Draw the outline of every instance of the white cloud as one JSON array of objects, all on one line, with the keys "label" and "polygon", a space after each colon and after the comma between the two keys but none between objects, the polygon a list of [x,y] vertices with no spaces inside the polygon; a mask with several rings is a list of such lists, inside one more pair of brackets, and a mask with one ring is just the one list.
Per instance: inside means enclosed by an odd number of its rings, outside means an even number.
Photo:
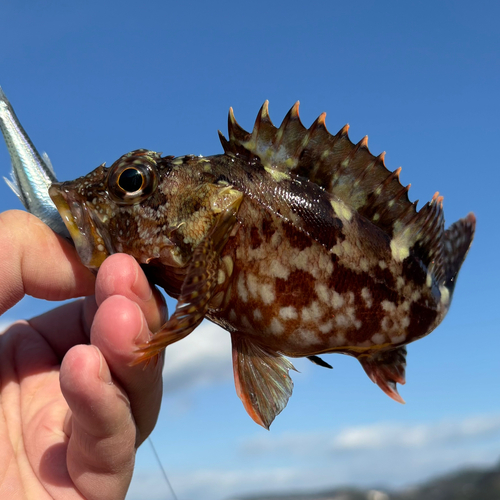
[{"label": "white cloud", "polygon": [[455,443],[468,439],[486,437],[492,435],[500,435],[500,414],[469,417],[462,420],[452,420],[420,424],[396,423],[384,422],[361,426],[354,426],[346,427],[337,432],[330,431],[303,433],[284,433],[280,435],[260,436],[247,440],[243,445],[242,451],[253,454],[282,453],[286,454],[309,453],[317,455],[318,453],[327,454],[345,451],[363,451],[400,448],[398,449],[424,448],[429,446],[444,445],[451,443]]},{"label": "white cloud", "polygon": [[187,337],[167,348],[165,367],[163,371],[165,392],[170,393],[182,389],[228,381],[233,379],[231,354],[230,335],[227,331],[210,322],[206,321]]},{"label": "white cloud", "polygon": [[408,448],[423,447],[440,443],[447,443],[475,437],[485,436],[495,433],[500,433],[500,415],[470,417],[460,421],[443,421],[435,423],[411,425],[405,424],[389,424],[385,423],[372,425],[346,428],[333,439],[332,450],[362,450],[378,448]]}]

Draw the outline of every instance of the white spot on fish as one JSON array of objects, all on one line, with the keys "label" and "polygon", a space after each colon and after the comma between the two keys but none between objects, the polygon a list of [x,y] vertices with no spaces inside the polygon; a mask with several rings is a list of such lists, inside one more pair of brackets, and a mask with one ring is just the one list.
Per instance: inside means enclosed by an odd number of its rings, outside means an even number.
[{"label": "white spot on fish", "polygon": [[322,317],[323,313],[322,309],[320,308],[318,303],[317,301],[313,301],[309,307],[304,307],[302,310],[302,320],[305,321],[309,321],[318,322],[318,320]]},{"label": "white spot on fish", "polygon": [[298,316],[296,309],[292,306],[288,306],[288,307],[281,308],[279,312],[280,317],[285,320],[289,320],[296,319]]},{"label": "white spot on fish", "polygon": [[329,320],[328,322],[321,325],[317,328],[319,329],[321,333],[325,334],[330,332],[333,328],[333,320]]},{"label": "white spot on fish", "polygon": [[384,343],[386,338],[384,334],[381,333],[377,333],[373,335],[371,340],[372,340],[373,343],[379,345]]},{"label": "white spot on fish", "polygon": [[394,344],[396,344],[404,342],[406,338],[406,333],[403,333],[397,336],[392,336],[391,338],[391,342]]},{"label": "white spot on fish", "polygon": [[290,270],[281,264],[278,260],[274,259],[273,259],[269,267],[269,276],[286,280],[288,279],[290,272]]},{"label": "white spot on fish", "polygon": [[391,252],[393,259],[397,262],[401,262],[409,256],[410,247],[410,243],[407,236],[405,232],[397,235],[392,239],[390,244]]},{"label": "white spot on fish", "polygon": [[432,284],[432,277],[431,273],[427,273],[426,280],[426,286],[430,288]]},{"label": "white spot on fish", "polygon": [[249,301],[248,300],[248,291],[245,285],[245,278],[243,274],[240,274],[238,278],[237,285],[237,289],[239,298],[245,302]]},{"label": "white spot on fish", "polygon": [[282,241],[282,238],[278,231],[277,233],[276,231],[272,236],[271,239],[271,245],[274,249],[278,248]]},{"label": "white spot on fish", "polygon": [[372,307],[373,303],[372,295],[370,291],[367,287],[363,287],[361,291],[361,296],[363,299],[367,307],[370,308]]},{"label": "white spot on fish", "polygon": [[304,251],[299,252],[299,253],[293,262],[295,266],[299,269],[304,270],[308,270],[309,266],[309,252],[308,252],[304,250]]},{"label": "white spot on fish", "polygon": [[328,289],[325,284],[320,283],[316,283],[315,286],[315,290],[319,299],[323,302],[323,303],[328,304],[330,300],[330,294]]},{"label": "white spot on fish", "polygon": [[[327,275],[332,273],[334,269],[334,267],[330,257],[328,254],[321,253],[319,256],[318,265],[318,269],[324,271]],[[314,276],[317,277],[317,273],[313,273]]]},{"label": "white spot on fish", "polygon": [[336,333],[333,340],[335,341],[333,343],[338,347],[347,345],[347,342],[344,334],[342,333]]},{"label": "white spot on fish", "polygon": [[392,302],[387,300],[383,300],[381,303],[382,308],[386,311],[389,312],[395,312],[396,310],[396,305]]},{"label": "white spot on fish", "polygon": [[268,329],[269,333],[276,335],[279,335],[283,333],[284,329],[283,325],[281,323],[277,318],[273,318]]},{"label": "white spot on fish", "polygon": [[439,288],[441,295],[441,297],[440,302],[445,305],[448,305],[450,301],[450,296],[448,288],[445,286],[444,286],[439,287]]},{"label": "white spot on fish", "polygon": [[346,221],[350,221],[352,217],[352,212],[349,207],[346,206],[343,202],[339,200],[339,201],[332,200],[331,203],[333,209],[336,215],[345,220]]},{"label": "white spot on fish", "polygon": [[259,322],[263,320],[263,316],[260,310],[259,309],[255,309],[253,313],[253,316],[255,320],[259,321]]},{"label": "white spot on fish", "polygon": [[257,297],[258,291],[259,286],[257,278],[254,274],[249,274],[247,277],[247,281],[248,291],[249,291],[252,298],[253,298]]},{"label": "white spot on fish", "polygon": [[271,284],[263,284],[265,285],[261,285],[259,292],[262,299],[265,304],[268,305],[275,301],[275,295],[273,287]]},{"label": "white spot on fish", "polygon": [[334,309],[338,309],[342,307],[344,304],[344,298],[340,294],[333,290],[332,293],[332,305]]},{"label": "white spot on fish", "polygon": [[302,329],[302,328],[294,331],[291,337],[297,344],[301,345],[316,344],[320,341],[314,331],[307,329]]},{"label": "white spot on fish", "polygon": [[346,327],[351,326],[352,323],[349,317],[343,314],[338,314],[340,315],[335,316],[335,321],[337,326],[340,327]]}]

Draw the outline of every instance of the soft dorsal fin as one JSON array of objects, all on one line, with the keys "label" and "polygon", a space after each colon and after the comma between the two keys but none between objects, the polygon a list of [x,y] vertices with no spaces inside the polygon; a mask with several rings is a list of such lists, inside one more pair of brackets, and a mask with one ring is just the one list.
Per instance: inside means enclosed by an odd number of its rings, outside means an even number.
[{"label": "soft dorsal fin", "polygon": [[414,214],[412,218],[403,224],[396,222],[394,226],[394,234],[390,244],[394,260],[403,261],[411,253],[427,269],[427,273],[432,283],[439,285],[444,284],[445,274],[445,268],[444,261],[445,257],[443,244],[445,231],[444,232],[443,197],[436,192],[431,201],[422,207],[418,213]]},{"label": "soft dorsal fin", "polygon": [[305,128],[299,118],[299,102],[292,107],[278,129],[273,124],[268,113],[268,100],[260,110],[251,133],[244,130],[235,120],[231,107],[228,120],[229,142],[219,133],[224,150],[227,155],[234,156],[250,161],[258,158],[264,167],[301,176],[318,185],[329,193],[339,198],[388,234],[393,235],[395,222],[404,224],[412,219],[416,213],[416,205],[410,202],[407,194],[410,186],[403,187],[399,181],[400,168],[391,173],[384,165],[384,153],[376,157],[369,152],[366,136],[357,144],[353,144],[348,137],[348,125],[344,126],[334,137],[326,130],[325,119],[326,113],[321,114],[309,129]]}]

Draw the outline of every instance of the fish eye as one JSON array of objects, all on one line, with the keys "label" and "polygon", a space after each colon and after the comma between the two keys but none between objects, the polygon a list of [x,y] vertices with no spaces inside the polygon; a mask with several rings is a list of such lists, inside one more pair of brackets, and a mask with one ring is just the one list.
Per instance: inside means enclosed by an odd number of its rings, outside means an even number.
[{"label": "fish eye", "polygon": [[145,179],[143,173],[134,167],[130,167],[122,171],[117,180],[118,186],[124,191],[128,193],[132,193],[138,191],[143,187]]},{"label": "fish eye", "polygon": [[141,202],[149,196],[156,190],[158,183],[158,174],[156,168],[156,164],[153,159],[142,153],[132,156],[126,155],[112,165],[109,170],[107,180],[107,191],[117,204],[132,204]]}]

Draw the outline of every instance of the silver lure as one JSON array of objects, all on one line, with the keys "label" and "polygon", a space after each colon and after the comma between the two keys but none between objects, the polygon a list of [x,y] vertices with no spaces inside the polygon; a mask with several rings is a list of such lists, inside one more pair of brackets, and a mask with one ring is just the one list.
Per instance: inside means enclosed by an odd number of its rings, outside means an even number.
[{"label": "silver lure", "polygon": [[40,155],[19,121],[10,103],[0,87],[0,125],[12,162],[11,180],[4,177],[5,181],[18,197],[26,209],[45,223],[55,232],[64,237],[69,238],[69,234],[60,215],[48,194],[48,189],[52,183],[57,181],[52,165],[46,153]]}]

